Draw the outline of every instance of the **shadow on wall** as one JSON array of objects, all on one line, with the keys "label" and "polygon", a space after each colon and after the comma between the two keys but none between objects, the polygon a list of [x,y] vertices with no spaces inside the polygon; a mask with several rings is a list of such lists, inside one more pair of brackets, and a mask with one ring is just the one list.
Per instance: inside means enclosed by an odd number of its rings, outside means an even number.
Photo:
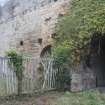
[{"label": "shadow on wall", "polygon": [[105,85],[105,36],[99,35],[101,33],[96,33],[98,34],[93,35],[91,42],[90,56],[88,56],[87,65],[93,72],[95,74],[96,80],[96,87],[104,87]]},{"label": "shadow on wall", "polygon": [[44,47],[40,55],[41,58],[46,57],[50,57],[51,53],[51,47],[53,46],[50,45],[46,45],[48,46]]}]

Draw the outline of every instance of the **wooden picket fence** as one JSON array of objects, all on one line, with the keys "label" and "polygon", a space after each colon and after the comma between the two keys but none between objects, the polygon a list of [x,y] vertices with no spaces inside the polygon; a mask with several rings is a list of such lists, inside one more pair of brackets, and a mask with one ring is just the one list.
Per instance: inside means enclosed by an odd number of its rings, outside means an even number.
[{"label": "wooden picket fence", "polygon": [[[24,68],[24,75],[22,83],[22,94],[25,93],[33,93],[33,92],[46,89],[47,90],[56,88],[56,78],[58,70],[54,70],[53,67],[53,61],[54,63],[53,59],[49,58],[40,59],[38,58],[24,58],[23,62]],[[0,57],[0,96],[3,96],[16,95],[17,93],[18,82],[14,70],[10,69],[8,65],[8,60],[11,58],[8,58]],[[37,66],[40,64],[42,64],[44,70],[43,70],[42,74],[43,74],[41,79],[40,81],[42,82],[39,82],[38,75],[37,71],[38,73]],[[40,78],[40,75],[39,76]]]}]

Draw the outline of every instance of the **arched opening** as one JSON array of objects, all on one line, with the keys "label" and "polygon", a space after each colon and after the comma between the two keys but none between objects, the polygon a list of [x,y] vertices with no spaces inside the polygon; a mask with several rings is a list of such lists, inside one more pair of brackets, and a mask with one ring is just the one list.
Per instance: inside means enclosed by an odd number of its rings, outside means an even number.
[{"label": "arched opening", "polygon": [[[37,69],[37,76],[38,76],[38,80],[39,82],[38,83],[39,83],[39,86],[42,86],[43,88],[45,88],[45,86],[48,80],[48,77],[46,77],[46,72],[47,72],[47,70],[51,69],[48,66],[51,66],[49,65],[49,57],[51,56],[51,45],[46,46],[45,48],[43,48],[42,52],[41,52],[40,57],[41,57],[41,60]],[[41,85],[41,84],[43,84]],[[48,59],[47,59],[48,58]],[[47,74],[48,75],[48,74]],[[47,78],[47,79],[46,79]]]},{"label": "arched opening", "polygon": [[43,49],[40,55],[41,58],[46,57],[50,57],[51,55],[51,45],[49,45],[44,48]]},{"label": "arched opening", "polygon": [[96,78],[96,87],[104,87],[105,85],[105,36],[100,34],[100,33],[93,35],[92,40],[91,38],[91,42],[90,46],[91,44],[90,51],[91,55],[90,56],[90,60],[87,60],[90,62],[88,62],[90,66],[91,70],[93,70],[94,73]]}]

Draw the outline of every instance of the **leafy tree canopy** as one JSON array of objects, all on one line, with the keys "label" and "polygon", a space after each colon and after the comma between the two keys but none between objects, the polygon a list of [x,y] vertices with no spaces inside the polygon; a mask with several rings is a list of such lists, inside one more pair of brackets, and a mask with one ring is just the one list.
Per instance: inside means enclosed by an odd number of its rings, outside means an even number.
[{"label": "leafy tree canopy", "polygon": [[[87,46],[89,42],[90,42],[93,35],[93,34],[102,33],[97,35],[104,35],[105,31],[105,0],[71,0],[70,3],[67,14],[61,19],[59,21],[56,28],[56,35],[54,37],[54,42],[55,44],[54,49],[58,49],[59,46],[65,48],[67,46],[69,46],[70,52],[69,58],[72,60],[72,63],[80,63],[81,59],[84,54],[88,53],[88,49]],[[54,50],[54,53],[56,57],[58,52],[58,51]],[[65,44],[66,42],[66,46]]]}]

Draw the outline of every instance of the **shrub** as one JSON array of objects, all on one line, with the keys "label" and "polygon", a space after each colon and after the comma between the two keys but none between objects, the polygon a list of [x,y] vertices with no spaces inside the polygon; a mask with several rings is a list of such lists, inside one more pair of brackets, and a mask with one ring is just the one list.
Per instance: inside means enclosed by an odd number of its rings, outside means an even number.
[{"label": "shrub", "polygon": [[11,69],[13,66],[13,69],[16,75],[18,82],[18,95],[20,95],[22,91],[22,85],[23,71],[23,59],[21,54],[20,56],[17,52],[16,54],[16,51],[12,50],[10,50],[6,52],[6,56],[8,57],[8,64]]},{"label": "shrub", "polygon": [[63,45],[64,41],[69,42],[70,55],[69,55],[71,58],[71,63],[75,64],[76,65],[80,64],[84,57],[91,53],[89,48],[89,43],[91,43],[91,40],[94,34],[100,36],[105,35],[105,0],[71,0],[68,8],[67,15],[65,16],[61,19],[59,21],[56,28],[56,33],[54,37],[54,47],[58,47],[59,45]]}]

